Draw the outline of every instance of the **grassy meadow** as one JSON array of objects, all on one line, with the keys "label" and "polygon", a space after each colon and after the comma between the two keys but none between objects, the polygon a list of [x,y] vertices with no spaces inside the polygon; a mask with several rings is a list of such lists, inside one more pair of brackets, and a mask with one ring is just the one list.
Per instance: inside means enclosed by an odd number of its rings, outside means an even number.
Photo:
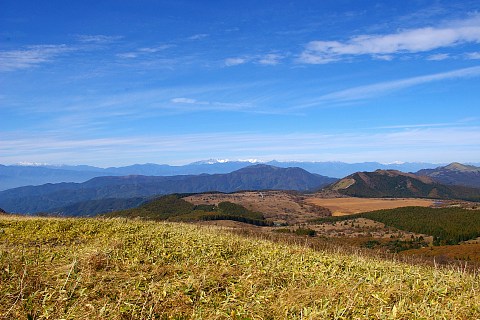
[{"label": "grassy meadow", "polygon": [[480,318],[480,279],[478,275],[455,269],[440,269],[424,266],[417,266],[352,254],[315,251],[303,246],[283,244],[239,236],[222,229],[188,224],[120,219],[71,219],[0,216],[0,315],[5,319],[476,319]]}]

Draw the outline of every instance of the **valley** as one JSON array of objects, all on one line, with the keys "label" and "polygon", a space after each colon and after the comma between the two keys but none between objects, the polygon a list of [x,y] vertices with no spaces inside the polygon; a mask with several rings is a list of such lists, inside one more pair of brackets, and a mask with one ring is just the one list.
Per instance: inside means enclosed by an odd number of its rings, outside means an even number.
[{"label": "valley", "polygon": [[[224,228],[236,232],[248,232],[266,237],[276,234],[282,234],[286,237],[297,238],[306,235],[310,235],[303,241],[308,242],[323,238],[336,245],[376,250],[388,254],[435,246],[449,242],[462,246],[473,241],[475,233],[458,233],[461,227],[454,226],[470,224],[472,232],[480,231],[480,224],[474,224],[476,217],[480,217],[480,210],[471,210],[478,207],[476,203],[455,200],[362,198],[350,197],[326,190],[318,193],[305,193],[268,190],[264,191],[249,191],[230,193],[213,192],[189,195],[164,196],[147,203],[139,208],[105,214],[104,217],[123,217],[169,221],[181,221]],[[438,215],[447,214],[442,225],[437,225],[428,221]],[[434,254],[424,255],[420,250],[416,255],[413,250],[410,254],[418,258],[425,257],[425,262],[433,261],[429,257],[436,258]],[[453,238],[444,237],[434,232],[435,228],[450,230]],[[477,266],[476,260],[480,257],[479,252],[471,255],[470,262]],[[382,216],[386,216],[397,213],[395,220],[382,220]],[[446,262],[453,263],[460,258],[444,258]],[[411,225],[406,222],[415,220],[416,215],[419,223]],[[474,214],[473,218],[465,214],[470,212]]]}]

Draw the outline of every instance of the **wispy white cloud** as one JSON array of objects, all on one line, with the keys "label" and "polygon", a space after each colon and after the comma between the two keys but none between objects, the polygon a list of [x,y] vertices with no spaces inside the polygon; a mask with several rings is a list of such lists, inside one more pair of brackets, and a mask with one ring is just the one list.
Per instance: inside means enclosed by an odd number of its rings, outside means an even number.
[{"label": "wispy white cloud", "polygon": [[307,51],[302,52],[297,61],[301,63],[310,64],[326,64],[334,62],[341,60],[341,58],[340,57],[336,57],[332,55],[325,55],[319,54],[310,50],[305,50]]},{"label": "wispy white cloud", "polygon": [[462,121],[458,121],[460,122],[455,122],[435,123],[431,123],[411,124],[403,124],[397,125],[383,126],[375,128],[373,129],[403,129],[424,128],[441,127],[458,126]]},{"label": "wispy white cloud", "polygon": [[125,52],[123,53],[119,53],[115,55],[118,57],[124,59],[131,59],[135,58],[139,56],[138,52]]},{"label": "wispy white cloud", "polygon": [[174,47],[174,45],[169,44],[165,44],[163,45],[156,46],[150,47],[144,47],[136,49],[132,51],[119,53],[116,56],[123,59],[132,59],[142,57],[148,57],[157,53],[168,49]]},{"label": "wispy white cloud", "polygon": [[275,65],[279,64],[284,57],[282,55],[274,53],[269,53],[271,54],[267,54],[259,58],[258,63],[264,65]]},{"label": "wispy white cloud", "polygon": [[387,55],[383,54],[381,55],[373,55],[372,57],[377,60],[390,61],[394,59],[394,56],[392,55]]},{"label": "wispy white cloud", "polygon": [[233,58],[229,58],[225,59],[224,64],[229,67],[232,66],[240,65],[245,63],[249,61],[248,60],[247,58],[239,57],[235,57]]},{"label": "wispy white cloud", "polygon": [[193,104],[197,103],[197,100],[189,98],[174,98],[170,100],[173,103],[180,103]]},{"label": "wispy white cloud", "polygon": [[444,53],[440,53],[438,54],[434,54],[427,57],[427,60],[436,61],[440,61],[448,59],[451,57],[450,54]]},{"label": "wispy white cloud", "polygon": [[446,72],[427,75],[392,81],[384,82],[368,85],[355,87],[348,89],[338,91],[323,95],[313,101],[310,102],[297,107],[295,109],[334,103],[341,103],[361,100],[375,97],[410,87],[436,81],[446,80],[460,78],[476,77],[480,75],[480,66],[474,66],[476,67],[465,68]]},{"label": "wispy white cloud", "polygon": [[203,39],[209,36],[209,34],[201,33],[203,34],[197,34],[193,35],[188,38],[190,40],[198,40]]},{"label": "wispy white cloud", "polygon": [[[145,119],[175,116],[203,112],[213,112],[263,114],[278,114],[282,112],[273,108],[265,107],[262,102],[242,93],[249,88],[260,86],[259,82],[244,84],[232,84],[224,83],[220,85],[188,86],[179,86],[161,87],[149,90],[143,90],[99,95],[95,94],[87,94],[75,96],[58,96],[53,100],[49,97],[38,99],[33,104],[29,101],[19,104],[15,109],[15,114],[19,117],[34,116],[39,118],[31,130],[47,130],[52,127],[59,128],[67,128],[84,132],[99,132],[108,128],[114,123],[140,123]],[[141,105],[142,112],[138,112]]]},{"label": "wispy white cloud", "polygon": [[471,53],[466,53],[466,57],[467,59],[476,60],[480,59],[480,52],[469,52]]},{"label": "wispy white cloud", "polygon": [[40,64],[52,61],[56,57],[70,51],[75,49],[63,44],[61,45],[36,45],[28,46],[23,49],[6,51],[0,51],[0,71],[12,71],[34,67]]},{"label": "wispy white cloud", "polygon": [[156,53],[174,47],[174,45],[170,44],[162,44],[164,45],[160,45],[152,47],[143,47],[138,49],[139,52],[152,53]]},{"label": "wispy white cloud", "polygon": [[176,108],[173,110],[177,112],[202,111],[212,110],[219,111],[227,111],[248,112],[259,113],[264,111],[254,109],[252,104],[248,103],[233,103],[213,101],[200,101],[196,99],[181,97],[170,99],[170,102],[174,104],[179,105],[183,108],[180,109]]},{"label": "wispy white cloud", "polygon": [[[74,45],[54,44],[29,45],[15,50],[6,50],[0,51],[0,72],[5,71],[12,71],[22,69],[26,69],[37,66],[43,63],[52,62],[56,58],[69,52],[90,50],[98,45],[111,43],[124,38],[121,36],[94,35],[77,35],[76,38],[81,44],[78,43]],[[129,57],[133,57],[134,52],[122,54],[124,58]]]},{"label": "wispy white cloud", "polygon": [[281,63],[286,56],[286,55],[278,53],[266,53],[268,54],[254,55],[244,56],[228,58],[224,60],[224,65],[229,67],[249,63],[253,63],[263,65],[268,65],[273,66]]},{"label": "wispy white cloud", "polygon": [[466,43],[480,43],[480,13],[464,20],[458,21],[454,21],[442,26],[402,30],[396,33],[386,34],[370,34],[354,36],[346,41],[325,41],[321,40],[308,42],[305,49],[299,56],[298,61],[302,63],[315,64],[322,64],[340,60],[353,56],[364,55],[371,55],[371,56],[426,52],[436,49],[455,46]]},{"label": "wispy white cloud", "polygon": [[85,43],[101,44],[105,44],[114,42],[123,38],[123,36],[119,36],[99,35],[77,35],[78,42],[79,41]]}]

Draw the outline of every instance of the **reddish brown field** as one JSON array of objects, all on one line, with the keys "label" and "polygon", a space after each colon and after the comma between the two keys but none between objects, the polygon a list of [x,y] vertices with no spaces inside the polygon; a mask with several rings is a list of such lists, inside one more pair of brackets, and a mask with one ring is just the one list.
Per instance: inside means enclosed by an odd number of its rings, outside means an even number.
[{"label": "reddish brown field", "polygon": [[474,244],[465,244],[445,246],[437,246],[425,248],[408,250],[401,253],[403,255],[417,255],[429,257],[434,257],[437,259],[441,260],[446,258],[466,261],[470,261],[476,263],[480,263],[480,243]]},{"label": "reddish brown field", "polygon": [[309,198],[305,200],[308,203],[327,208],[331,211],[333,216],[339,216],[384,209],[392,209],[400,207],[413,206],[417,206],[428,207],[433,205],[435,201],[428,199],[398,199],[358,198],[350,197],[348,198]]}]

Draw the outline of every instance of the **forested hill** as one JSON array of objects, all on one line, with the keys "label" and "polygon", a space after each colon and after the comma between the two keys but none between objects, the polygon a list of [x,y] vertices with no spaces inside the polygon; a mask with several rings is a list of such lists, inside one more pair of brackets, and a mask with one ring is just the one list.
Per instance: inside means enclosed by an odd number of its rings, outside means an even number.
[{"label": "forested hill", "polygon": [[49,211],[53,209],[63,207],[84,201],[111,198],[123,198],[146,197],[176,193],[194,193],[211,191],[230,192],[242,190],[264,190],[268,189],[301,191],[316,190],[336,181],[336,179],[310,173],[300,168],[281,168],[265,165],[253,165],[228,174],[173,176],[167,177],[147,176],[98,177],[83,183],[71,183],[49,184],[39,186],[21,187],[0,192],[0,206],[9,212],[24,213],[33,213]]},{"label": "forested hill", "polygon": [[241,205],[229,202],[222,202],[217,205],[195,205],[182,199],[181,195],[175,194],[160,197],[147,202],[137,208],[113,212],[102,215],[108,217],[115,217],[136,218],[150,220],[161,220],[190,222],[197,221],[220,220],[232,220],[260,226],[272,225],[273,223],[265,220],[264,215],[260,212],[255,212],[247,209]]}]

